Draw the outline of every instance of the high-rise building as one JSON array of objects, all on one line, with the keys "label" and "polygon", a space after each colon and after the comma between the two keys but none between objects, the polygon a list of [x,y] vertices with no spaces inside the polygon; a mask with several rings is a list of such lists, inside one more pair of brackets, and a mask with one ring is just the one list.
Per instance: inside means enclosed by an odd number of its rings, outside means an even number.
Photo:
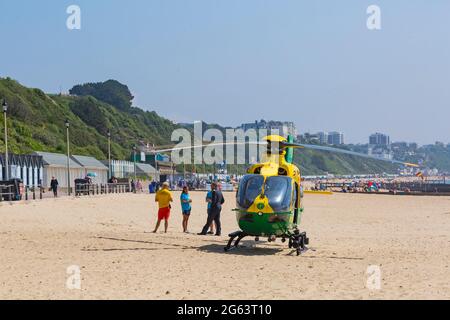
[{"label": "high-rise building", "polygon": [[266,129],[267,125],[266,121],[264,120],[259,121],[255,120],[257,121],[251,123],[247,123],[241,124],[240,128],[244,130],[245,131],[253,129],[255,130],[262,129]]},{"label": "high-rise building", "polygon": [[328,144],[331,145],[340,145],[344,144],[344,134],[341,132],[329,132],[328,135]]},{"label": "high-rise building", "polygon": [[388,135],[380,133],[374,133],[376,134],[372,134],[369,138],[369,144],[375,146],[390,146],[390,138]]},{"label": "high-rise building", "polygon": [[240,126],[244,131],[251,129],[255,129],[256,130],[261,129],[265,129],[273,133],[277,132],[280,135],[286,137],[289,135],[296,137],[298,133],[295,125],[293,122],[281,121],[268,121],[263,120],[259,121],[256,121],[252,123],[247,123]]},{"label": "high-rise building", "polygon": [[286,136],[290,135],[294,137],[297,136],[297,130],[295,124],[292,122],[271,121],[270,121],[267,124],[267,129],[270,131],[278,132],[281,136],[288,137]]},{"label": "high-rise building", "polygon": [[310,142],[315,141],[315,143],[319,143],[325,145],[341,145],[345,144],[344,138],[344,134],[341,132],[328,132],[322,131],[315,134],[307,133],[306,133],[301,137],[303,142],[303,140],[308,141]]},{"label": "high-rise building", "polygon": [[329,136],[327,132],[318,132],[317,135],[318,135],[320,144],[328,144],[328,138]]}]

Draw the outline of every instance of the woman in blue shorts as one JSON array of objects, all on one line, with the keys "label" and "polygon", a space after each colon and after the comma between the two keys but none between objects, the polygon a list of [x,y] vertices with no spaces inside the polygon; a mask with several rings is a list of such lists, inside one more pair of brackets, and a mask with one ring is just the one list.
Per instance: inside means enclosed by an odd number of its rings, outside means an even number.
[{"label": "woman in blue shorts", "polygon": [[184,187],[180,197],[181,204],[183,217],[183,223],[182,221],[183,231],[184,233],[188,233],[188,223],[191,212],[191,205],[192,201],[189,194],[189,190],[187,186]]}]

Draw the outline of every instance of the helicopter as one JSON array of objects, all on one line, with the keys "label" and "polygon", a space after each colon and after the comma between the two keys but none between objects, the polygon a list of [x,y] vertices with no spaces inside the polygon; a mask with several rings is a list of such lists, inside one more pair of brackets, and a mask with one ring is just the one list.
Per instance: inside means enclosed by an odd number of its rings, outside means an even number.
[{"label": "helicopter", "polygon": [[[254,237],[257,242],[262,237],[267,237],[269,242],[274,242],[279,237],[284,244],[288,240],[288,248],[296,250],[297,257],[308,249],[309,239],[306,232],[300,230],[301,219],[304,212],[301,171],[294,163],[294,149],[303,148],[345,154],[405,165],[411,167],[417,167],[419,165],[390,159],[382,159],[369,155],[332,147],[295,143],[292,136],[269,135],[263,138],[261,142],[252,143],[263,144],[267,146],[260,162],[250,166],[240,182],[236,194],[236,208],[232,210],[236,213],[236,218],[240,230],[229,234],[229,240],[223,251],[227,252],[239,247],[239,243],[246,237]],[[161,150],[159,151],[169,151],[185,149],[192,149],[192,147]]]},{"label": "helicopter", "polygon": [[237,247],[242,239],[248,236],[255,237],[255,241],[259,241],[259,237],[267,237],[270,243],[280,237],[283,243],[288,239],[288,247],[296,250],[297,256],[306,251],[309,241],[306,232],[301,232],[299,227],[304,209],[302,200],[303,196],[302,182],[300,169],[293,162],[293,148],[307,148],[387,161],[413,167],[419,167],[414,164],[400,161],[376,158],[372,156],[337,148],[323,146],[294,143],[292,136],[284,137],[277,135],[271,135],[262,139],[268,143],[267,151],[262,162],[250,166],[247,173],[240,182],[236,196],[237,207],[235,210],[238,224],[241,230],[231,233],[228,243],[224,250],[228,251]]}]

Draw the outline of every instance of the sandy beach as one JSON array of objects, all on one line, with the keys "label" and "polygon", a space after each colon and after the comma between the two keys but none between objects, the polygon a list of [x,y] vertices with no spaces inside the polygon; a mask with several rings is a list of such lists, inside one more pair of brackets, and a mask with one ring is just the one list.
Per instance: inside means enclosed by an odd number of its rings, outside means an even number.
[{"label": "sandy beach", "polygon": [[[227,253],[223,251],[228,233],[237,230],[235,215],[231,210],[235,205],[233,193],[227,193],[222,219],[224,227],[223,237],[196,236],[205,221],[206,213],[203,193],[192,193],[194,204],[190,225],[191,234],[186,235],[181,232],[181,215],[178,200],[174,205],[168,233],[151,234],[156,215],[155,195],[141,194],[100,196],[94,197],[49,199],[12,205],[6,202],[0,203],[0,299],[408,299],[450,299],[450,197],[425,197],[336,194],[331,196],[305,195],[305,211],[302,228],[309,233],[311,250],[298,257],[279,241],[275,243],[256,243],[249,238],[242,244],[246,247]],[[72,265],[79,266],[81,273],[81,290],[66,288],[67,268]],[[381,273],[381,289],[370,290],[367,286],[367,267],[377,265]]]}]

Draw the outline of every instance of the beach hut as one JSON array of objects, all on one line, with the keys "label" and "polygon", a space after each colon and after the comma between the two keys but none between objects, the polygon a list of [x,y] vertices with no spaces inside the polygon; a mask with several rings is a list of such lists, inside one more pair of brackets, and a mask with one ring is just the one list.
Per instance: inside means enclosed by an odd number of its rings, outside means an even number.
[{"label": "beach hut", "polygon": [[[60,187],[65,188],[67,187],[67,156],[63,154],[50,153],[46,152],[35,152],[34,154],[42,157],[43,165],[42,186],[46,188],[50,187],[50,182],[52,177],[55,177],[58,181]],[[71,157],[70,162],[70,186],[74,188],[74,180],[76,179],[85,178],[85,171],[83,167],[73,159]],[[29,170],[29,176],[34,176],[35,174],[34,170]]]},{"label": "beach hut", "polygon": [[[9,174],[9,179],[22,179],[24,186],[36,187],[41,185],[43,174],[43,166],[42,157],[38,155],[25,155],[9,154],[8,160]],[[6,171],[4,155],[0,155],[0,181],[6,179]]]},{"label": "beach hut", "polygon": [[136,163],[136,175],[139,177],[146,177],[152,179],[150,180],[155,180],[157,175],[157,171],[156,170],[152,165],[145,163]]},{"label": "beach hut", "polygon": [[108,167],[98,160],[92,157],[84,156],[73,155],[72,158],[83,168],[85,177],[88,176],[92,178],[94,184],[103,184],[108,182]]},{"label": "beach hut", "polygon": [[[111,160],[111,173],[113,177],[120,178],[127,178],[134,179],[134,162],[130,161],[118,160]],[[151,165],[147,163],[136,162],[136,176],[142,178],[156,179],[157,175],[157,170]],[[101,162],[107,167],[109,161],[105,160]]]},{"label": "beach hut", "polygon": [[[118,160],[111,160],[111,175],[117,178],[124,178],[133,177],[134,173],[134,163],[130,161]],[[101,162],[106,166],[108,166],[108,160],[105,160]]]}]

